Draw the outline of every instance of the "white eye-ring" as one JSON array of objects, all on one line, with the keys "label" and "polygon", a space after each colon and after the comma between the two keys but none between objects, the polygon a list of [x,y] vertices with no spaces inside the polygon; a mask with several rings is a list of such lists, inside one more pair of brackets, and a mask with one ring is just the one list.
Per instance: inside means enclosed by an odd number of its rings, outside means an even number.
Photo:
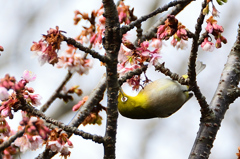
[{"label": "white eye-ring", "polygon": [[128,98],[123,96],[121,99],[122,102],[126,102],[128,99]]}]

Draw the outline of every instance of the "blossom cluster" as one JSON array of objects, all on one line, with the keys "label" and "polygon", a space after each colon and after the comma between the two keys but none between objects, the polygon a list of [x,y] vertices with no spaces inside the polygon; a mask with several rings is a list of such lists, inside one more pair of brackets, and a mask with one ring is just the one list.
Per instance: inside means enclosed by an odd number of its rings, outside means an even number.
[{"label": "blossom cluster", "polygon": [[63,35],[60,33],[65,32],[58,29],[60,28],[57,26],[56,25],[56,29],[49,28],[51,29],[48,32],[47,30],[47,35],[43,35],[43,38],[37,42],[33,42],[33,44],[30,50],[33,51],[35,51],[36,55],[39,57],[39,61],[41,65],[45,64],[47,62],[53,65],[57,63],[58,61],[57,51],[60,49],[60,45],[61,43],[64,39]]},{"label": "blossom cluster", "polygon": [[21,152],[25,152],[27,150],[35,150],[42,146],[45,140],[46,142],[48,138],[48,136],[50,133],[50,129],[44,125],[44,121],[39,118],[32,117],[29,115],[24,111],[22,111],[22,120],[20,123],[19,130],[23,129],[23,126],[25,126],[24,136],[23,134],[23,136],[16,139],[14,143],[15,146],[19,147]]},{"label": "blossom cluster", "polygon": [[187,31],[184,25],[183,25],[176,19],[174,15],[169,15],[166,20],[164,25],[160,25],[158,28],[157,33],[157,38],[161,40],[168,40],[172,35],[173,37],[171,43],[174,47],[176,46],[178,50],[179,48],[184,49],[187,47],[186,42],[188,39]]},{"label": "blossom cluster", "polygon": [[[15,134],[16,132],[12,130],[11,129],[8,123],[5,119],[6,118],[0,117],[0,144],[4,143],[3,142],[7,141],[9,137]],[[3,150],[2,155],[3,159],[11,159],[14,157],[12,156],[16,154],[20,151],[17,150],[19,149],[13,145],[12,145],[8,147]]]},{"label": "blossom cluster", "polygon": [[73,148],[73,146],[72,142],[68,139],[68,135],[60,130],[59,130],[56,128],[52,130],[48,141],[46,145],[46,147],[50,149],[54,152],[58,152],[62,155],[60,156],[64,156],[64,158],[67,158],[67,156],[70,156],[71,152],[70,153],[69,148]]},{"label": "blossom cluster", "polygon": [[[15,78],[16,77],[12,77],[7,74],[5,77],[0,80],[0,99],[2,102],[0,108],[0,112],[2,117],[9,117],[11,120],[13,117],[12,110],[17,111],[20,104],[21,103],[19,98],[18,97],[18,96],[22,96],[26,101],[27,103],[31,105],[36,106],[40,105],[41,96],[38,94],[32,94],[34,93],[34,89],[26,86],[27,84],[28,83],[35,80],[36,79],[36,75],[31,72],[26,70],[25,72],[24,70],[23,76],[21,80],[17,82]],[[10,95],[9,91],[13,91],[12,92]]]},{"label": "blossom cluster", "polygon": [[[37,117],[34,117],[26,111],[22,111],[22,119],[19,124],[18,131],[24,131],[23,136],[17,138],[12,145],[7,148],[3,151],[3,158],[8,159],[12,159],[14,155],[19,152],[24,152],[27,150],[35,150],[40,147],[46,143],[48,148],[55,152],[60,152],[63,157],[66,158],[70,155],[70,151],[67,149],[73,147],[72,143],[68,140],[67,135],[63,133],[56,135],[56,130],[50,130],[45,124],[43,120]],[[24,100],[26,104],[33,106],[37,106],[41,104],[40,101],[41,97],[37,94],[32,94],[34,93],[34,89],[30,87],[26,87],[28,83],[33,81],[36,79],[36,75],[32,72],[25,70],[22,77],[21,81],[16,81],[15,77],[12,77],[7,74],[4,78],[0,79],[0,98],[1,102],[0,111],[1,114],[0,119],[0,144],[8,140],[11,136],[16,134],[16,131],[12,131],[5,118],[8,117],[11,119],[14,117],[12,111],[18,111],[23,106],[22,100]],[[81,90],[76,86],[68,90],[69,93],[74,93],[81,94]],[[53,138],[53,133],[55,135]]]},{"label": "blossom cluster", "polygon": [[221,43],[227,44],[225,43],[227,43],[227,39],[223,36],[222,35],[223,31],[224,31],[222,26],[221,26],[217,24],[217,20],[214,19],[212,15],[210,18],[206,20],[207,24],[207,27],[205,28],[208,34],[208,36],[203,40],[205,41],[201,44],[201,48],[202,46],[203,50],[208,51],[213,51],[214,47],[214,45],[212,41],[211,43],[211,39],[209,35],[209,34],[213,35],[216,41],[215,46],[217,48],[221,48],[222,44]]},{"label": "blossom cluster", "polygon": [[[120,48],[118,60],[119,60],[118,69],[119,75],[121,76],[125,74],[130,71],[132,71],[136,69],[141,67],[145,62],[149,63],[151,65],[155,65],[159,58],[161,58],[160,54],[160,50],[162,45],[161,40],[154,38],[150,41],[152,42],[146,41],[142,42],[139,47],[135,47],[132,43],[124,38]],[[133,90],[135,90],[139,89],[140,83],[140,77],[141,76],[137,75],[126,81],[131,87],[132,85]],[[154,47],[154,48],[151,52],[150,47]]]},{"label": "blossom cluster", "polygon": [[[38,94],[34,94],[34,89],[30,87],[26,87],[28,83],[33,81],[36,79],[36,75],[29,71],[25,70],[23,74],[22,78],[19,82],[14,77],[7,74],[4,78],[0,79],[0,98],[1,102],[0,111],[1,114],[0,119],[0,142],[2,143],[17,132],[12,131],[5,118],[10,117],[8,118],[13,119],[13,111],[18,111],[22,105],[22,99],[28,104],[32,106],[37,106],[41,104],[40,102],[41,96]],[[13,155],[17,153],[19,150],[22,152],[28,149],[35,150],[43,144],[43,140],[47,140],[50,131],[44,124],[43,120],[38,118],[34,119],[27,115],[27,113],[22,111],[23,118],[18,129],[20,131],[24,129],[24,135],[16,139],[14,143],[9,147],[4,150],[3,154],[3,158],[7,158],[11,159]]]},{"label": "blossom cluster", "polygon": [[80,75],[84,74],[88,74],[89,70],[91,69],[93,65],[93,61],[92,59],[88,59],[83,56],[85,55],[76,52],[76,48],[72,46],[69,46],[68,50],[65,51],[62,56],[59,57],[59,61],[56,66],[59,68],[68,68],[68,70],[72,73],[76,72]]},{"label": "blossom cluster", "polygon": [[[82,28],[84,28],[81,32],[75,39],[80,42],[83,43],[89,43],[89,41],[92,46],[97,46],[100,48],[102,48],[102,39],[104,35],[106,19],[103,14],[104,12],[103,5],[101,5],[101,6],[97,11],[93,10],[90,17],[88,14],[89,13],[81,13],[81,12],[77,10],[75,11],[74,24],[77,25],[82,19],[88,21],[90,25],[89,27],[85,26]],[[123,1],[121,1],[119,5],[117,7],[119,20],[120,24],[128,24],[132,21],[136,20],[137,19],[134,15],[133,13],[134,9],[130,9],[130,7],[126,5],[125,5]]]}]

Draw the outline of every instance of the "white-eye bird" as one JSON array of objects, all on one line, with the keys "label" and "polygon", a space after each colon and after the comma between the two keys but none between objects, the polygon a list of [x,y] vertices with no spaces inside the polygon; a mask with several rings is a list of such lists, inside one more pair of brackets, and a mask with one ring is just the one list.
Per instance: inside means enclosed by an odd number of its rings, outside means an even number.
[{"label": "white-eye bird", "polygon": [[[137,119],[146,119],[158,117],[165,118],[163,117],[168,117],[174,113],[182,107],[184,103],[188,101],[193,95],[188,91],[189,87],[185,85],[182,85],[177,82],[167,78],[162,78],[164,79],[159,79],[147,85],[135,96],[130,96],[126,94],[121,90],[118,97],[118,109],[120,114],[128,118]],[[196,68],[196,74],[200,73],[206,66],[206,65],[199,61],[197,61]],[[183,77],[187,78],[187,75],[183,75]]]}]

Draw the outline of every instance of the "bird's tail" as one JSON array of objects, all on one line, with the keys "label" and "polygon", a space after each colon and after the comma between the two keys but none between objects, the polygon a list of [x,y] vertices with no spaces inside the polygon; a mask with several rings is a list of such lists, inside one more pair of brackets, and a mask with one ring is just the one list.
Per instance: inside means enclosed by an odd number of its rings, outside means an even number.
[{"label": "bird's tail", "polygon": [[[196,64],[196,75],[198,75],[201,71],[205,69],[206,65],[207,64],[203,64],[201,61],[197,61]],[[188,77],[187,73],[184,75],[181,76],[186,79],[188,78]]]},{"label": "bird's tail", "polygon": [[204,68],[205,70],[206,64],[204,64],[200,61],[197,61],[196,64],[196,72],[197,76]]}]

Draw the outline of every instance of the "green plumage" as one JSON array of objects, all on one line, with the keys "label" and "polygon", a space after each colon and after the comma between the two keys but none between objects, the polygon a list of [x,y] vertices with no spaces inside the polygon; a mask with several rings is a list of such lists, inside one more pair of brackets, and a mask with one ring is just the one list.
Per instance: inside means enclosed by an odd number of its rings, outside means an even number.
[{"label": "green plumage", "polygon": [[188,90],[187,86],[183,86],[176,82],[171,80],[172,79],[159,79],[149,84],[142,89],[137,96],[129,96],[124,93],[124,97],[128,100],[124,101],[122,100],[123,96],[120,92],[118,102],[118,107],[119,111],[123,116],[134,119],[147,119],[157,117],[168,117],[182,107],[182,105],[192,96],[186,91]]}]

